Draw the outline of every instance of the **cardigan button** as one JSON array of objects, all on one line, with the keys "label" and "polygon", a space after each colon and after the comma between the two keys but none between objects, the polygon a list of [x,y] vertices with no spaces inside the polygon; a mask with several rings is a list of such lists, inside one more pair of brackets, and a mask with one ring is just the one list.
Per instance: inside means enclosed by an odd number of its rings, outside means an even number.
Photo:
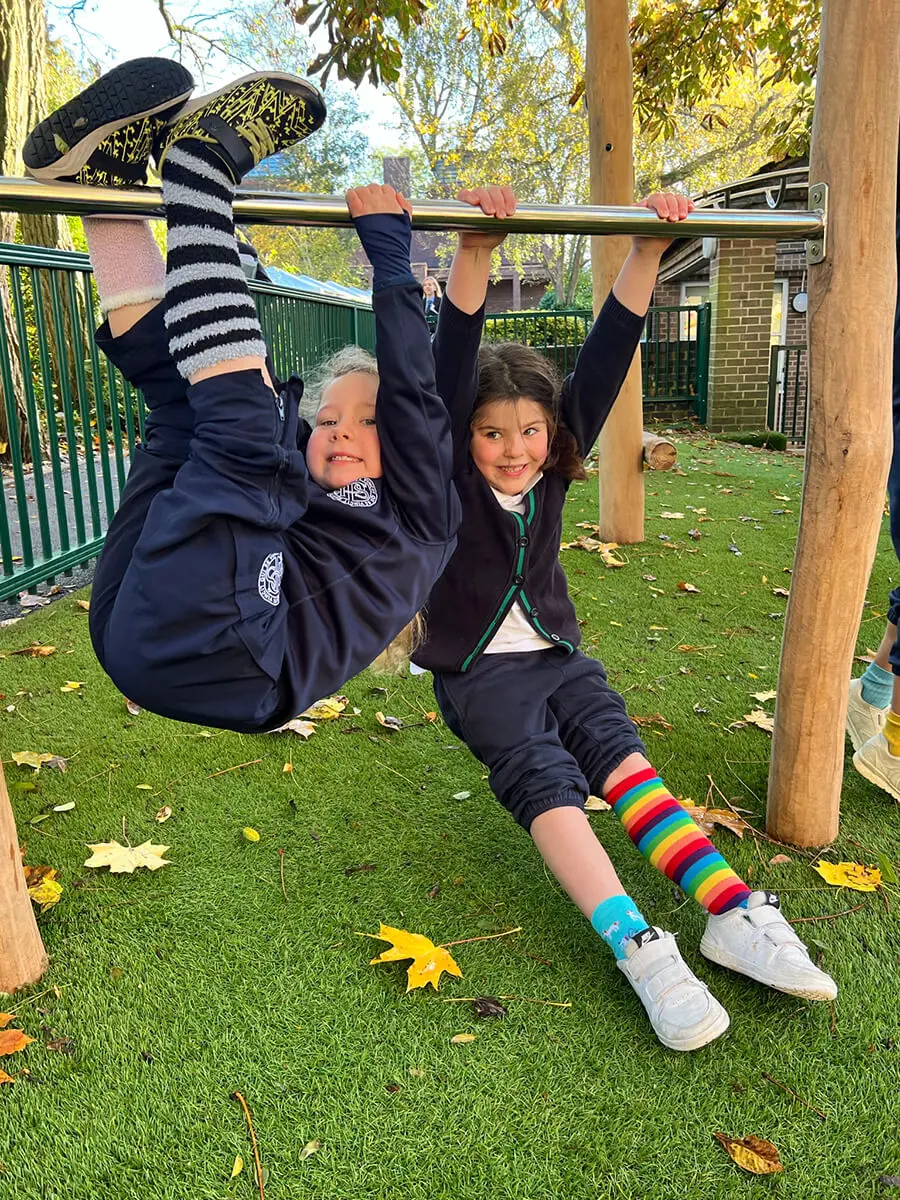
[{"label": "cardigan button", "polygon": [[527,536],[523,536],[518,539],[518,544],[520,547],[524,547],[528,545],[529,540]]},{"label": "cardigan button", "polygon": [[524,576],[518,573],[514,578],[514,583],[517,585],[521,585],[524,581]]},{"label": "cardigan button", "polygon": [[551,634],[551,640],[555,642],[557,642],[560,640],[559,635],[555,634]]}]

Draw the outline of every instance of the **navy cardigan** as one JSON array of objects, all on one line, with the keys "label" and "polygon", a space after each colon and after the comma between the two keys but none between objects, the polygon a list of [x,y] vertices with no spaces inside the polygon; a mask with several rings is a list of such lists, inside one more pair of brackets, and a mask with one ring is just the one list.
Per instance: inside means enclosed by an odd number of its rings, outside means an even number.
[{"label": "navy cardigan", "polygon": [[[485,312],[464,315],[445,295],[434,341],[437,387],[450,413],[454,445],[454,477],[463,512],[455,554],[431,591],[426,610],[426,639],[413,655],[415,663],[436,673],[463,672],[471,668],[517,600],[538,633],[571,653],[581,640],[579,628],[558,555],[561,537],[563,505],[570,481],[551,469],[527,495],[524,516],[503,509],[469,454],[470,423],[478,388],[477,358]],[[560,410],[561,422],[573,433],[583,457],[592,448],[620,390],[640,340],[645,318],[628,311],[610,292],[580,352],[574,371],[563,383]]]}]

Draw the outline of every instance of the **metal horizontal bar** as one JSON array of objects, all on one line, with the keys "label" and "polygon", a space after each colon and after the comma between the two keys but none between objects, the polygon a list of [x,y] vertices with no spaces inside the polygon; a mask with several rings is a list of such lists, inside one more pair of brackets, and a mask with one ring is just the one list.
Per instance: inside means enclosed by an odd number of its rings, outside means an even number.
[{"label": "metal horizontal bar", "polygon": [[[649,210],[632,207],[596,207],[567,205],[520,205],[515,215],[500,222],[459,201],[426,199],[413,201],[413,224],[416,228],[452,230],[501,225],[510,232],[580,234],[651,234],[660,232],[658,218]],[[17,178],[0,178],[0,211],[49,212],[82,215],[110,213],[161,218],[163,214],[161,192],[155,188],[113,190],[61,183],[45,184]],[[665,235],[675,237],[786,238],[820,238],[824,230],[823,216],[815,212],[720,210],[698,210],[682,222],[665,224]],[[352,224],[343,197],[239,190],[235,200],[235,215],[239,222],[258,224],[336,226]]]}]

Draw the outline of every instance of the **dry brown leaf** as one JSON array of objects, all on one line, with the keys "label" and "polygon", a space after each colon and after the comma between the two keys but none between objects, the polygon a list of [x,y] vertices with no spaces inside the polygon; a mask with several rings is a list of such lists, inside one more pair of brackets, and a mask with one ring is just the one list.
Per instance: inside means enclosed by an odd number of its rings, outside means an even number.
[{"label": "dry brown leaf", "polygon": [[782,587],[776,587],[772,589],[772,594],[778,597],[784,598],[788,598],[790,595],[790,590]]},{"label": "dry brown leaf", "polygon": [[296,734],[307,740],[316,730],[316,726],[309,721],[303,720],[298,717],[287,722],[282,726],[272,732],[276,733],[291,732]]},{"label": "dry brown leaf", "polygon": [[668,519],[680,519],[684,518],[685,514],[681,512],[676,512],[664,511],[659,514],[661,518]]},{"label": "dry brown leaf", "polygon": [[57,647],[35,644],[10,652],[10,656],[43,657],[48,657],[56,652]]},{"label": "dry brown leaf", "polygon": [[777,854],[769,860],[769,865],[773,865],[788,864],[794,862],[790,856],[783,854]]},{"label": "dry brown leaf", "polygon": [[142,710],[140,706],[127,698],[123,697],[125,707],[128,713],[133,716],[138,716]]},{"label": "dry brown leaf", "polygon": [[701,590],[692,584],[682,581],[677,584],[679,590],[689,593],[698,594]]},{"label": "dry brown leaf", "polygon": [[661,713],[656,713],[649,716],[643,717],[635,715],[630,715],[629,718],[637,727],[658,726],[669,732],[674,729],[673,725],[666,720]]},{"label": "dry brown leaf", "polygon": [[766,732],[771,734],[774,730],[774,717],[768,714],[763,709],[756,709],[743,717],[744,722],[754,725]]},{"label": "dry brown leaf", "polygon": [[740,1139],[731,1138],[717,1131],[713,1136],[717,1139],[734,1162],[748,1172],[758,1175],[763,1175],[783,1172],[784,1167],[779,1158],[777,1148],[769,1141],[750,1135]]},{"label": "dry brown leaf", "polygon": [[750,828],[747,822],[737,814],[727,809],[718,809],[696,804],[689,800],[680,800],[679,802],[694,822],[707,834],[711,834],[717,825],[727,829],[738,837],[742,839],[745,831]]},{"label": "dry brown leaf", "polygon": [[27,1035],[19,1029],[7,1029],[0,1032],[0,1056],[10,1055],[19,1052],[36,1039]]},{"label": "dry brown leaf", "polygon": [[86,600],[82,599],[78,599],[75,603],[78,608],[86,612],[90,610],[90,602]]},{"label": "dry brown leaf", "polygon": [[404,723],[401,718],[387,715],[380,711],[376,711],[375,716],[379,724],[391,731],[397,731],[404,728]]},{"label": "dry brown leaf", "polygon": [[159,823],[163,823],[169,819],[172,815],[172,807],[167,805],[158,810],[155,815],[155,820]]},{"label": "dry brown leaf", "polygon": [[12,1014],[4,1012],[0,1012],[0,1030],[4,1029],[9,1023],[11,1021],[15,1019],[15,1014]]},{"label": "dry brown leaf", "polygon": [[0,1070],[0,1085],[5,1084],[10,1084],[15,1082],[13,1078],[4,1071]]},{"label": "dry brown leaf", "polygon": [[715,645],[703,646],[688,644],[680,644],[677,648],[679,652],[686,653],[695,653],[702,654],[715,649]]}]

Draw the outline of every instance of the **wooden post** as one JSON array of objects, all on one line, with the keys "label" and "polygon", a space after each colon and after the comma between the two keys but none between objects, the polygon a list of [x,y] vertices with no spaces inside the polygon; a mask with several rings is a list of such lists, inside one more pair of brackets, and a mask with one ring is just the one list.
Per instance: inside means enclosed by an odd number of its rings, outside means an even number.
[{"label": "wooden post", "polygon": [[16,828],[2,767],[0,763],[0,992],[12,992],[39,979],[47,967],[47,959],[37,926],[23,871]]},{"label": "wooden post", "polygon": [[[628,205],[634,203],[632,59],[629,38],[628,0],[586,0],[586,56],[585,63],[586,97],[589,120],[590,174],[590,200],[595,205]],[[628,545],[644,540],[644,492],[642,462],[642,396],[640,359],[637,355],[599,439],[600,536],[604,540]],[[631,245],[628,237],[591,237],[594,314],[609,292]]]},{"label": "wooden post", "polygon": [[895,295],[895,198],[900,97],[897,87],[897,64],[900,59],[900,12],[895,0],[824,0],[810,169],[810,184],[825,183],[830,188],[827,259],[809,270],[809,417],[801,519],[783,641],[768,796],[767,829],[778,839],[805,846],[827,845],[838,833],[848,683],[858,625],[881,520],[891,447],[891,370]]}]

